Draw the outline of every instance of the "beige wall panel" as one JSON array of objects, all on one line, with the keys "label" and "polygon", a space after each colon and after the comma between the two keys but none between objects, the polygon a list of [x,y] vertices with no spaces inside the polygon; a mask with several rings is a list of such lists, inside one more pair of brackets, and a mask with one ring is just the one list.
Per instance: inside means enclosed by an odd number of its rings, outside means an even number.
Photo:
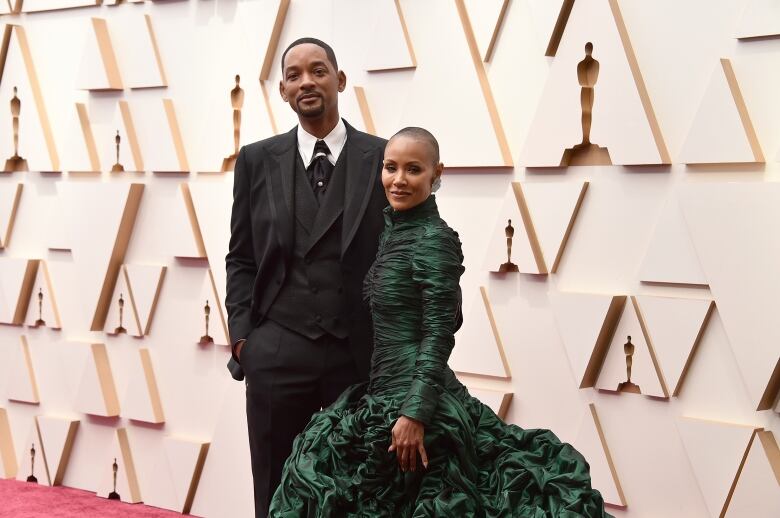
[{"label": "beige wall panel", "polygon": [[476,300],[472,303],[470,312],[464,318],[463,325],[456,335],[456,344],[449,361],[450,366],[455,372],[500,378],[511,378],[511,373],[506,359],[498,325],[493,314],[487,292],[485,287],[481,287]]},{"label": "beige wall panel", "polygon": [[505,419],[511,403],[513,395],[512,393],[483,388],[479,388],[472,386],[468,386],[468,390],[470,395],[478,399],[484,404],[488,406],[497,416],[503,420]]},{"label": "beige wall panel", "polygon": [[134,119],[140,147],[143,151],[145,158],[144,162],[147,169],[158,172],[189,172],[189,167],[181,131],[182,126],[178,123],[178,115],[171,99],[162,99],[149,97],[132,102],[130,106],[133,114],[138,114]]},{"label": "beige wall panel", "polygon": [[706,299],[695,299],[649,296],[636,296],[649,337],[670,395],[679,396],[681,391],[683,382],[691,363],[694,359],[700,341],[714,309],[714,301]]},{"label": "beige wall panel", "polygon": [[99,481],[96,488],[98,497],[107,498],[114,489],[113,464],[115,458],[117,465],[116,490],[122,502],[137,503],[142,501],[136,470],[131,447],[130,437],[126,428],[118,428],[114,439],[111,444],[110,448],[101,458],[102,462],[95,464],[95,471]]},{"label": "beige wall panel", "polygon": [[643,333],[642,325],[633,305],[629,302],[625,306],[598,376],[595,388],[602,390],[618,392],[618,386],[627,380],[627,361],[623,346],[627,341],[627,337],[631,335],[631,342],[634,346],[634,353],[632,357],[632,365],[631,382],[639,386],[642,394],[661,398],[670,396],[659,374],[656,365],[657,361],[652,350],[652,344],[648,343]]},{"label": "beige wall panel", "polygon": [[135,121],[140,115],[131,110],[130,103],[125,100],[119,100],[112,116],[106,123],[100,126],[100,135],[96,134],[95,138],[101,162],[106,170],[110,171],[117,162],[116,135],[118,130],[120,135],[119,158],[118,163],[123,166],[124,172],[145,171],[143,148],[141,148]]},{"label": "beige wall panel", "polygon": [[732,518],[755,516],[764,516],[768,517],[780,515],[780,451],[771,431],[758,431],[753,441],[737,480],[725,517]]},{"label": "beige wall panel", "polygon": [[225,297],[226,276],[225,255],[229,247],[229,233],[232,202],[232,182],[193,182],[189,185],[198,224],[213,277],[216,290],[218,305],[213,302],[213,309],[218,310],[211,315],[218,316],[226,323],[227,313],[224,303]]},{"label": "beige wall panel", "polygon": [[[506,189],[497,218],[494,224],[490,240],[486,250],[483,269],[489,272],[498,273],[502,264],[509,260],[518,267],[519,271],[523,273],[539,273],[533,247],[524,224],[526,220],[523,216],[516,192],[516,183],[509,183]],[[511,243],[511,256],[508,258],[507,228],[510,224],[514,230]],[[511,276],[517,274],[511,273],[502,273],[501,276]]]},{"label": "beige wall panel", "polygon": [[609,448],[606,437],[597,414],[595,405],[591,402],[583,415],[579,430],[572,444],[587,460],[590,465],[590,471],[592,487],[600,491],[606,503],[616,506],[625,507],[627,503]]},{"label": "beige wall panel", "polygon": [[618,297],[610,295],[581,293],[549,292],[550,301],[558,328],[572,371],[573,376],[579,388],[591,387],[595,382],[612,339],[625,301],[625,296]]},{"label": "beige wall panel", "polygon": [[753,38],[780,35],[780,4],[773,0],[746,0],[744,10],[735,31],[735,37],[740,38]]},{"label": "beige wall panel", "polygon": [[43,97],[37,75],[35,58],[39,58],[40,50],[30,48],[32,44],[38,44],[37,40],[31,41],[19,27],[15,27],[10,38],[4,66],[0,63],[2,78],[0,85],[0,106],[3,114],[0,119],[0,157],[3,163],[14,154],[12,118],[10,114],[10,102],[14,95],[13,90],[17,86],[17,97],[20,101],[19,132],[18,154],[27,160],[29,169],[35,171],[50,171],[59,169],[59,158],[56,150]]},{"label": "beige wall panel", "polygon": [[124,397],[121,402],[122,417],[147,423],[158,424],[165,422],[164,412],[152,359],[153,355],[151,349],[141,347],[138,351],[138,357],[131,361],[129,381]]},{"label": "beige wall panel", "polygon": [[75,103],[67,124],[67,136],[64,141],[66,145],[63,154],[63,168],[67,171],[77,173],[99,173],[102,169],[98,152],[97,140],[102,142],[106,140],[98,138],[104,135],[105,129],[98,125],[93,126],[89,117],[87,105],[83,103]]},{"label": "beige wall panel", "polygon": [[[61,329],[62,326],[54,283],[46,261],[40,259],[38,269],[33,286],[33,290],[27,310],[25,324],[31,327],[45,326],[54,329]],[[40,323],[41,319],[45,323]],[[42,298],[38,299],[41,294]]]},{"label": "beige wall panel", "polygon": [[122,90],[124,86],[113,43],[113,36],[108,26],[106,19],[94,17],[90,19],[84,17],[80,19],[83,24],[84,43],[78,75],[78,87],[85,90],[104,91]]},{"label": "beige wall panel", "polygon": [[8,418],[8,411],[4,408],[0,407],[0,463],[2,466],[2,478],[16,478],[18,466],[14,447],[14,443]]},{"label": "beige wall panel", "polygon": [[[201,343],[205,345],[212,343],[225,346],[231,345],[228,333],[225,315],[220,308],[222,303],[217,290],[214,276],[211,269],[205,269],[199,297],[189,303],[189,310],[188,321],[198,323],[188,330],[188,338],[191,337],[193,343],[199,343],[204,336],[211,336],[212,342]],[[208,330],[206,326],[206,303],[209,307]]]},{"label": "beige wall panel", "polygon": [[639,278],[645,282],[702,285],[706,285],[707,281],[698,258],[680,207],[676,196],[671,196],[666,202],[658,218],[644,258],[640,267]]},{"label": "beige wall panel", "polygon": [[[37,483],[44,486],[51,486],[52,484],[45,447],[42,440],[37,420],[33,418],[29,431],[24,442],[20,445],[20,449],[18,453],[18,458],[20,462],[16,479],[20,481],[26,481],[29,476],[33,476],[37,479]],[[35,450],[33,456],[31,449]]]},{"label": "beige wall panel", "polygon": [[17,185],[9,184],[0,186],[0,249],[4,249],[9,246],[12,235],[17,212],[19,207],[23,190],[24,184],[18,183]]},{"label": "beige wall panel", "polygon": [[491,60],[492,54],[502,28],[505,14],[511,0],[489,0],[485,1],[475,0],[465,0],[465,4],[469,14],[476,40],[482,59],[487,62]]},{"label": "beige wall panel", "polygon": [[73,445],[80,422],[78,419],[67,418],[55,416],[41,415],[36,418],[41,440],[45,448],[45,456],[52,485],[61,485],[66,470],[69,462]]},{"label": "beige wall panel", "polygon": [[735,98],[735,90],[730,86],[727,70],[731,73],[731,65],[723,65],[720,61],[715,63],[710,83],[703,95],[699,109],[692,123],[689,134],[676,160],[690,164],[707,163],[738,163],[763,162],[764,158],[759,146],[756,151],[757,140],[748,114],[747,122],[739,111],[747,109],[740,93]]},{"label": "beige wall panel", "polygon": [[80,7],[101,5],[102,0],[23,0],[22,7],[22,12],[33,12],[59,10]]},{"label": "beige wall panel", "polygon": [[772,183],[718,183],[704,185],[689,185],[682,189],[681,205],[701,263],[706,275],[747,389],[756,408],[765,409],[773,407],[780,386],[777,345],[780,341],[780,329],[775,325],[780,289],[780,278],[775,274],[780,263],[780,250],[777,246],[777,237],[780,233],[780,185]]},{"label": "beige wall panel", "polygon": [[[200,490],[196,493],[191,513],[197,516],[252,516],[254,510],[252,477],[248,442],[246,433],[245,388],[242,383],[229,383],[219,413],[199,486]],[[224,473],[231,473],[231,477],[226,477]],[[224,498],[229,493],[233,498]]]},{"label": "beige wall panel", "polygon": [[80,412],[97,416],[114,417],[120,415],[120,409],[112,370],[107,350],[105,344],[90,344],[91,353],[87,357],[83,372],[76,395],[75,406]]},{"label": "beige wall panel", "polygon": [[112,296],[105,329],[108,334],[116,334],[116,330],[120,325],[119,298],[121,294],[124,301],[122,316],[122,325],[132,336],[141,337],[147,335],[150,331],[163,280],[168,267],[155,265],[125,264],[121,268],[117,283]]},{"label": "beige wall panel", "polygon": [[677,426],[689,460],[691,468],[698,482],[702,497],[706,503],[710,517],[720,517],[732,489],[732,485],[749,447],[755,428],[754,426],[699,419],[681,416],[677,421]]},{"label": "beige wall panel", "polygon": [[[160,479],[158,483],[151,485],[154,489],[144,499],[146,504],[189,514],[197,490],[209,447],[209,443],[181,437],[171,436],[166,436],[163,442],[163,451],[159,458],[158,469],[155,470],[155,477]],[[158,490],[165,487],[165,493]]]},{"label": "beige wall panel", "polygon": [[412,46],[400,0],[377,0],[372,7],[375,15],[371,39],[365,44],[365,55],[363,67],[368,71],[382,71],[413,68],[416,64],[414,50]]},{"label": "beige wall panel", "polygon": [[34,261],[5,257],[0,259],[0,323],[7,324],[19,324],[23,323],[34,278],[30,273],[34,274],[37,268],[33,268]]},{"label": "beige wall panel", "polygon": [[19,347],[14,355],[10,367],[6,390],[6,396],[9,400],[26,403],[36,404],[40,404],[40,398],[33,360],[31,354],[29,345],[25,336],[21,335]]},{"label": "beige wall panel", "polygon": [[153,20],[150,15],[137,12],[132,16],[125,16],[122,23],[110,23],[111,34],[120,71],[126,87],[133,88],[144,88],[163,87],[167,86],[167,79],[157,43]]},{"label": "beige wall panel", "polygon": [[170,233],[168,237],[173,257],[188,258],[207,259],[206,251],[191,193],[188,183],[181,183],[173,199],[169,203],[172,210],[168,212]]},{"label": "beige wall panel", "polygon": [[[640,89],[635,81],[609,2],[605,0],[577,0],[574,4],[552,64],[545,89],[538,106],[521,158],[522,165],[538,167],[559,166],[564,150],[582,141],[580,90],[577,74],[577,65],[585,56],[585,43],[593,42],[593,58],[600,62],[600,71],[595,86],[591,135],[591,142],[608,149],[612,164],[660,164],[668,161],[663,143],[657,144],[652,125],[655,116],[649,118],[646,113]],[[645,94],[645,102],[649,104],[649,100]]]}]

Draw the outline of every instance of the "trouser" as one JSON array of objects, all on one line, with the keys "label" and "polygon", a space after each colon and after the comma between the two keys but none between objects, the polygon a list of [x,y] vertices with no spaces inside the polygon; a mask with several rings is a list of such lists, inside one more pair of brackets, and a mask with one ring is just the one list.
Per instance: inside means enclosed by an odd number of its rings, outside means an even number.
[{"label": "trouser", "polygon": [[255,518],[266,518],[273,493],[280,482],[284,463],[290,453],[295,436],[303,430],[314,413],[330,405],[348,386],[361,381],[347,340],[326,335],[313,341],[270,320],[266,320],[249,334],[241,351],[240,360],[246,378],[247,416],[251,460],[254,483]]}]

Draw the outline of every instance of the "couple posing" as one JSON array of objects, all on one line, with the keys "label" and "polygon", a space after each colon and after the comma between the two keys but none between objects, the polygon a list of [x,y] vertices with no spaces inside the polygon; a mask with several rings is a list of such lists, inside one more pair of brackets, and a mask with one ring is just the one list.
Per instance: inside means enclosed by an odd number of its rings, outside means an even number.
[{"label": "couple posing", "polygon": [[338,95],[347,85],[332,49],[322,41],[307,37],[293,42],[283,53],[280,93],[298,115],[299,125],[290,132],[242,147],[235,165],[230,247],[226,258],[227,280],[226,302],[233,353],[228,366],[234,379],[246,379],[247,417],[257,517],[482,517],[605,517],[601,495],[591,488],[587,461],[548,430],[526,430],[504,423],[457,381],[447,363],[461,319],[459,278],[464,271],[458,235],[439,217],[434,194],[443,168],[436,139],[423,128],[404,128],[388,141],[355,130],[339,117]]}]

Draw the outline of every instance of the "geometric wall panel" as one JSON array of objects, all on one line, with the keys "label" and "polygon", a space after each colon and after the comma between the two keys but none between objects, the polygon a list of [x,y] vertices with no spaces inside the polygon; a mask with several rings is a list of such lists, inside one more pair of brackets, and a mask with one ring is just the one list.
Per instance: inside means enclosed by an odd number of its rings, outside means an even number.
[{"label": "geometric wall panel", "polygon": [[146,504],[176,511],[185,514],[189,514],[198,486],[209,448],[209,443],[171,436],[166,436],[163,441],[164,455],[158,455],[158,460],[154,475],[159,482],[151,485],[149,493],[145,498]]},{"label": "geometric wall panel", "polygon": [[780,35],[780,4],[775,0],[748,0],[745,7],[741,18],[736,30],[735,38],[755,38]]},{"label": "geometric wall panel", "polygon": [[549,297],[558,328],[575,380],[580,388],[593,387],[596,381],[612,340],[626,301],[626,296],[619,296],[583,293],[571,293],[551,291]]},{"label": "geometric wall panel", "polygon": [[22,12],[36,12],[58,10],[80,7],[95,6],[100,5],[103,0],[22,0]]},{"label": "geometric wall panel", "polygon": [[507,8],[510,0],[465,0],[465,2],[474,31],[476,41],[483,61],[489,62],[502,25]]},{"label": "geometric wall panel", "polygon": [[75,405],[78,411],[88,414],[109,417],[114,417],[120,415],[120,408],[110,363],[105,344],[90,344],[90,349],[79,385]]},{"label": "geometric wall panel", "polygon": [[[524,222],[531,218],[523,218],[518,200],[516,182],[510,182],[507,187],[497,218],[492,230],[491,239],[486,249],[483,269],[493,273],[501,273],[502,265],[510,262],[516,266],[518,271],[524,273],[538,273],[536,258],[530,240],[524,227]],[[511,239],[506,236],[510,235]]]},{"label": "geometric wall panel", "polygon": [[25,324],[30,327],[36,327],[43,326],[55,329],[61,329],[62,326],[56,296],[48,266],[46,260],[38,260],[38,269],[33,286],[33,292],[29,302],[26,314]]},{"label": "geometric wall panel", "polygon": [[190,313],[193,315],[200,315],[197,319],[202,324],[196,328],[190,330],[193,340],[203,345],[207,343],[201,340],[201,337],[210,336],[214,344],[226,346],[230,345],[229,335],[225,318],[221,308],[222,305],[219,297],[211,269],[207,269],[204,276],[199,298],[192,302]]},{"label": "geometric wall panel", "polygon": [[773,517],[780,516],[780,450],[771,431],[756,431],[752,444],[737,479],[725,516],[736,518],[752,516]]},{"label": "geometric wall panel", "polygon": [[122,416],[133,420],[156,424],[163,423],[165,419],[157,382],[153,368],[151,351],[145,347],[138,350],[140,361],[133,361],[130,370],[130,379],[125,396],[121,403]]},{"label": "geometric wall panel", "polygon": [[72,173],[79,174],[99,174],[101,170],[100,159],[86,105],[82,103],[76,103],[74,116],[69,118],[69,125],[67,129],[68,140],[65,147],[64,168]]},{"label": "geometric wall panel", "polygon": [[41,441],[43,448],[42,452],[49,472],[51,485],[61,485],[67,468],[75,438],[79,425],[79,420],[59,417],[42,415],[36,418]]},{"label": "geometric wall panel", "polygon": [[399,0],[378,0],[371,8],[376,17],[376,24],[371,33],[371,40],[367,42],[365,55],[364,68],[369,71],[378,71],[410,69],[416,67],[415,57]]},{"label": "geometric wall panel", "polygon": [[116,334],[116,329],[120,327],[119,317],[120,315],[119,298],[121,294],[123,302],[121,326],[132,336],[141,337],[146,335],[150,332],[152,321],[167,268],[166,266],[133,264],[129,265],[122,265],[118,281],[111,301],[111,305],[106,323],[106,331],[110,334]]},{"label": "geometric wall panel", "polygon": [[115,91],[123,89],[123,84],[115,52],[113,47],[106,20],[102,18],[92,17],[91,22],[92,30],[87,32],[84,45],[83,55],[79,72],[79,87],[86,90],[99,91]]},{"label": "geometric wall panel", "polygon": [[593,487],[601,492],[605,502],[615,506],[625,507],[627,504],[619,478],[594,404],[590,402],[589,410],[584,413],[577,436],[572,443],[575,447],[587,460],[590,466],[590,471]]},{"label": "geometric wall panel", "polygon": [[777,237],[780,233],[780,184],[771,182],[721,182],[683,186],[680,190],[680,202],[700,262],[705,273],[731,348],[752,404],[760,411],[774,406],[780,387],[780,328],[777,324],[777,316],[780,312],[780,277],[777,272],[780,256]]},{"label": "geometric wall panel", "polygon": [[[106,165],[111,164],[119,163],[123,168],[125,172],[144,171],[144,162],[139,140],[129,102],[125,100],[119,100],[106,135],[101,135],[101,159]],[[119,132],[120,139],[119,148],[119,157],[117,157],[116,138],[116,132]]]},{"label": "geometric wall panel", "polygon": [[10,258],[0,258],[0,323],[7,324],[21,325],[24,323],[25,315],[32,293],[33,285],[38,268],[38,260],[33,260]]},{"label": "geometric wall panel", "polygon": [[686,375],[715,306],[712,300],[646,296],[636,296],[635,298],[641,311],[642,318],[645,323],[652,348],[656,355],[665,383],[673,396],[678,396]]},{"label": "geometric wall panel", "polygon": [[511,378],[511,372],[504,351],[503,345],[487,293],[486,288],[481,286],[477,299],[472,304],[469,316],[465,318],[463,324],[456,337],[456,343],[449,360],[449,364],[454,372],[507,379]]},{"label": "geometric wall panel", "polygon": [[682,417],[677,419],[677,427],[702,495],[711,516],[723,516],[734,488],[734,483],[751,445],[756,427],[748,425],[735,424],[687,417]]},{"label": "geometric wall panel", "polygon": [[101,459],[103,461],[97,469],[99,476],[99,481],[97,485],[97,497],[109,498],[112,492],[118,493],[119,500],[130,503],[138,503],[142,500],[128,435],[126,428],[118,428],[109,450]]},{"label": "geometric wall panel", "polygon": [[112,30],[117,57],[121,74],[125,81],[126,86],[133,89],[144,88],[167,87],[167,80],[156,39],[150,14],[127,16],[122,19],[122,23],[112,24]]},{"label": "geometric wall panel", "polygon": [[206,250],[191,192],[188,183],[181,182],[175,206],[170,212],[170,223],[172,230],[171,239],[176,240],[174,256],[178,258],[193,258],[202,259],[207,258]]},{"label": "geometric wall panel", "polygon": [[714,69],[710,83],[704,95],[679,156],[677,160],[690,164],[715,163],[764,163],[764,156],[730,60],[723,58]]},{"label": "geometric wall panel", "polygon": [[[0,99],[7,103],[16,95],[20,103],[18,154],[27,160],[29,169],[36,171],[59,171],[60,162],[34,62],[29,42],[23,27],[7,24],[4,29],[2,47],[0,51]],[[14,154],[13,140],[7,136],[13,135],[12,118],[7,115],[0,118],[0,134],[4,136],[0,141],[0,155],[3,161]],[[44,159],[47,154],[48,160]]]},{"label": "geometric wall panel", "polygon": [[[633,383],[637,393],[662,398],[669,398],[669,393],[662,377],[655,352],[646,332],[646,326],[638,309],[635,297],[631,297],[632,304],[626,304],[622,315],[618,323],[608,351],[604,358],[595,387],[600,390],[621,393],[618,387],[627,381]],[[628,340],[629,335],[633,349],[631,353],[626,352]],[[628,373],[629,365],[629,355],[630,354],[630,377]]]},{"label": "geometric wall panel", "polygon": [[478,399],[492,410],[500,419],[505,420],[510,405],[513,397],[513,393],[482,388],[471,387],[467,387],[470,395]]},{"label": "geometric wall panel", "polygon": [[592,56],[599,64],[593,92],[592,123],[589,142],[607,148],[612,164],[667,164],[671,162],[621,14],[616,0],[578,0],[574,2],[562,2],[562,10],[569,10],[567,22],[556,28],[550,40],[556,42],[553,52],[546,55],[555,56],[523,151],[523,164],[530,167],[554,167],[567,164],[562,159],[565,150],[583,141],[581,92],[582,88],[578,79],[578,64],[586,58],[585,43],[593,43]]},{"label": "geometric wall panel", "polygon": [[9,400],[14,401],[35,404],[40,403],[39,393],[28,343],[25,336],[20,336],[20,348],[18,353],[12,353],[11,367],[9,370],[9,378],[7,386],[7,396]]},{"label": "geometric wall panel", "polygon": [[9,245],[24,184],[19,183],[14,186],[13,184],[0,186],[0,250],[7,248]]},{"label": "geometric wall panel", "polygon": [[37,419],[33,419],[30,429],[25,441],[19,447],[20,449],[18,455],[19,463],[19,467],[16,478],[21,481],[25,481],[31,476],[35,477],[37,483],[48,486],[52,486],[49,468],[47,462],[45,451],[41,437]]},{"label": "geometric wall panel", "polygon": [[675,197],[669,197],[657,220],[656,226],[645,256],[640,267],[639,278],[644,282],[701,285],[706,285],[707,281],[698,258],[678,201]]},{"label": "geometric wall panel", "polygon": [[157,173],[188,173],[190,169],[179,122],[173,100],[168,98],[162,100],[149,98],[134,100],[132,104],[134,113],[143,114],[134,120],[141,147],[148,158],[147,168]]},{"label": "geometric wall panel", "polygon": [[3,470],[0,470],[0,478],[15,478],[17,473],[18,468],[15,450],[9,422],[7,410],[0,406],[0,466]]}]

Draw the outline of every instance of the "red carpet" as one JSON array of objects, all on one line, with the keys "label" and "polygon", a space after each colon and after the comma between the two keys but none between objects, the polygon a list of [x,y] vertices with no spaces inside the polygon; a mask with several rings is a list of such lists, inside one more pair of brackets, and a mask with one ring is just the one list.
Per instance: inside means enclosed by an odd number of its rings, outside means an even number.
[{"label": "red carpet", "polygon": [[91,492],[59,486],[50,487],[13,480],[0,480],[0,517],[27,518],[71,517],[107,517],[171,518],[184,516],[181,514],[141,504],[129,504],[98,497]]}]

